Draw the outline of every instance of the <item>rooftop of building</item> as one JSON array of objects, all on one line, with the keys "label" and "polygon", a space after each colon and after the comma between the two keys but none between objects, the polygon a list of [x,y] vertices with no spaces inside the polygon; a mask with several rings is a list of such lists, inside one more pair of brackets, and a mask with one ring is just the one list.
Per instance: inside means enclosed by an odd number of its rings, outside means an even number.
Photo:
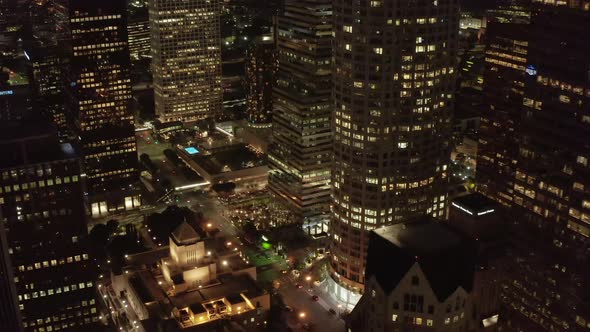
[{"label": "rooftop of building", "polygon": [[460,286],[467,291],[471,291],[475,266],[475,247],[472,241],[446,225],[426,216],[402,224],[398,224],[377,229],[371,233],[367,258],[366,274],[368,279],[373,275],[387,294],[391,293],[414,264],[418,264],[426,276],[437,298],[442,302]]},{"label": "rooftop of building", "polygon": [[496,202],[479,193],[474,193],[468,195],[462,196],[455,198],[451,204],[455,207],[460,209],[467,213],[472,215],[476,215],[480,216],[492,212],[494,212],[498,205]]},{"label": "rooftop of building", "polygon": [[[182,151],[181,154],[191,159],[201,167],[209,174],[217,174],[234,171],[258,167],[266,165],[266,159],[262,154],[243,143],[222,147],[222,149],[209,150],[210,154],[203,154],[190,149]],[[206,147],[202,150],[208,150]]]},{"label": "rooftop of building", "polygon": [[423,255],[433,253],[446,248],[457,245],[461,240],[460,236],[449,228],[443,227],[438,222],[430,222],[426,219],[409,223],[399,224],[388,227],[379,228],[374,231],[377,235],[389,241],[398,247],[411,252],[416,255]]},{"label": "rooftop of building", "polygon": [[156,301],[161,301],[165,299],[165,295],[162,289],[158,285],[156,281],[149,271],[145,270],[140,270],[131,277],[129,279],[130,284],[131,284],[142,302],[144,303],[148,303]]},{"label": "rooftop of building", "polygon": [[180,308],[190,307],[191,309],[196,305],[207,302],[224,298],[229,299],[230,298],[235,299],[242,298],[240,294],[244,294],[248,298],[254,298],[262,295],[266,292],[262,289],[250,275],[244,273],[235,275],[231,274],[220,275],[217,279],[218,282],[206,287],[199,288],[193,291],[183,293],[170,297],[171,302],[175,307]]},{"label": "rooftop of building", "polygon": [[185,221],[184,221],[174,230],[170,236],[177,245],[188,245],[193,244],[199,241],[201,237],[194,228]]},{"label": "rooftop of building", "polygon": [[55,129],[50,125],[41,121],[27,121],[25,126],[25,121],[3,121],[0,125],[0,159],[0,168],[6,168],[49,162],[78,158],[80,154],[77,148],[70,143],[59,143]]}]

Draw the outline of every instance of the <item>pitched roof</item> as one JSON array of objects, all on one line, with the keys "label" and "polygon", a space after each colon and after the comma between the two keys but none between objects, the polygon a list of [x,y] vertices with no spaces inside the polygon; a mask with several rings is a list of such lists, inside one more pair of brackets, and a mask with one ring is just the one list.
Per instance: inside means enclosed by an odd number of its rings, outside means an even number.
[{"label": "pitched roof", "polygon": [[199,234],[195,230],[192,226],[190,226],[185,220],[172,232],[171,236],[174,241],[177,245],[188,245],[196,243],[200,238]]},{"label": "pitched roof", "polygon": [[371,232],[367,258],[366,279],[374,276],[382,288],[387,294],[391,293],[413,265],[417,262],[424,273],[439,301],[443,301],[459,287],[463,287],[468,292],[472,290],[476,250],[471,240],[461,235],[446,225],[435,221],[428,217],[402,224],[384,227]]}]

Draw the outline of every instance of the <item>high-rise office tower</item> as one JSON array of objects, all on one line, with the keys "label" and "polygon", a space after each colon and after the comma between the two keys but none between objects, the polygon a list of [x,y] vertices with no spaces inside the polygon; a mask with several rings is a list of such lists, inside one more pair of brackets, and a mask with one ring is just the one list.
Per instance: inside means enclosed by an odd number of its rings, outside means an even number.
[{"label": "high-rise office tower", "polygon": [[61,140],[66,141],[69,132],[64,101],[63,74],[61,57],[61,48],[58,44],[58,36],[52,2],[46,2],[30,3],[24,39],[24,55],[27,62],[29,80],[31,84],[32,108],[35,114],[42,114],[56,125]]},{"label": "high-rise office tower", "polygon": [[[99,315],[95,296],[94,281],[96,277],[95,263],[90,260],[84,244],[87,232],[83,177],[79,152],[71,143],[60,144],[54,131],[32,120],[24,123],[17,123],[10,127],[8,122],[3,122],[0,140],[0,151],[3,157],[0,163],[0,207],[1,213],[0,240],[2,249],[0,263],[7,263],[0,267],[0,280],[6,279],[3,269],[7,266],[13,270],[8,273],[14,278],[9,280],[15,288],[18,302],[16,307],[22,319],[22,325],[26,331],[47,331],[68,330],[79,331],[85,326],[98,322]],[[13,304],[2,297],[0,308]],[[1,331],[19,331],[11,328]],[[5,285],[0,285],[0,289],[6,289]],[[6,323],[3,319],[0,326]]]},{"label": "high-rise office tower", "polygon": [[[590,79],[588,75],[590,60],[587,55],[590,51],[590,37],[587,32],[590,27],[590,2],[586,1],[534,1],[529,25],[516,29],[507,29],[504,34],[513,40],[521,40],[523,30],[528,32],[525,40],[527,49],[520,79],[514,81],[504,80],[506,85],[522,82],[519,87],[520,97],[510,100],[511,119],[518,123],[507,143],[514,146],[506,157],[512,162],[511,172],[503,173],[502,164],[490,164],[497,174],[503,174],[506,178],[491,183],[498,188],[490,191],[491,185],[482,180],[481,192],[510,206],[513,218],[510,233],[512,237],[511,255],[515,261],[508,273],[502,296],[505,308],[504,317],[509,331],[586,331],[590,326],[588,283],[590,279],[588,252],[590,233],[590,183],[589,168],[590,148],[587,142],[590,132]],[[496,139],[494,131],[481,131],[480,141],[490,142]],[[490,71],[496,66],[498,74],[508,71],[499,64],[489,63]],[[499,146],[497,151],[492,151],[487,156],[504,155],[507,151]],[[492,119],[502,131],[507,122]],[[515,59],[505,56],[505,64],[514,63]],[[494,89],[493,84],[483,88]]]},{"label": "high-rise office tower", "polygon": [[254,126],[267,126],[271,123],[273,102],[273,88],[277,67],[277,58],[273,38],[265,36],[254,42],[254,43],[247,52],[246,69],[247,114],[249,123]]},{"label": "high-rise office tower", "polygon": [[402,222],[410,217],[426,214],[439,218],[445,218],[447,193],[451,109],[453,110],[459,12],[457,0],[410,1],[406,0],[378,0],[362,2],[350,2],[339,0],[334,3],[334,55],[335,63],[333,77],[334,164],[332,170],[333,201],[330,233],[332,244],[331,275],[335,283],[328,284],[330,293],[351,305],[357,301],[365,280],[364,273],[369,231],[379,227]]},{"label": "high-rise office tower", "polygon": [[128,34],[130,55],[132,60],[135,61],[151,56],[151,39],[148,9],[147,3],[144,3],[136,1],[130,1],[128,5]]},{"label": "high-rise office tower", "polygon": [[152,68],[154,87],[156,114],[162,122],[181,120],[186,122],[215,117],[221,111],[222,101],[221,76],[221,48],[220,25],[221,5],[220,0],[188,0],[184,1],[168,0],[149,0],[149,13],[152,48]]},{"label": "high-rise office tower", "polygon": [[279,65],[273,97],[273,142],[269,150],[269,188],[279,206],[286,208],[290,215],[288,221],[302,224],[309,234],[318,234],[326,232],[329,218],[331,146],[332,135],[330,125],[331,108],[332,22],[332,4],[330,0],[293,0],[285,2],[285,9],[277,19],[277,48]]},{"label": "high-rise office tower", "polygon": [[32,101],[34,112],[43,114],[53,122],[57,127],[60,138],[65,141],[69,132],[65,106],[62,82],[62,68],[60,59],[58,46],[49,42],[36,39],[26,51],[26,57],[28,61],[32,90]]},{"label": "high-rise office tower", "polygon": [[116,211],[133,209],[140,205],[140,196],[136,186],[139,179],[137,151],[134,128],[134,115],[130,107],[131,95],[130,62],[127,36],[126,5],[124,1],[110,0],[96,2],[59,0],[57,8],[60,16],[60,26],[67,59],[65,83],[72,129],[79,138],[83,155],[92,216],[102,216]]},{"label": "high-rise office tower", "polygon": [[520,111],[524,89],[524,82],[526,77],[528,50],[528,24],[522,24],[490,22],[487,28],[486,39],[483,94],[485,106],[482,111],[479,133],[477,163],[477,177],[480,191],[489,196],[495,196],[497,200],[505,205],[509,205],[512,200],[512,193],[516,160],[514,156],[518,153],[517,136],[520,125]]}]

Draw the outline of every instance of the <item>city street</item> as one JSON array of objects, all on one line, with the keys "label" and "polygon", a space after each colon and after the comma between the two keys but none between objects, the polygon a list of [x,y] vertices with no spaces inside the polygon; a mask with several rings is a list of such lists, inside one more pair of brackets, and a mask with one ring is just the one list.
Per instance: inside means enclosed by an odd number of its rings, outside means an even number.
[{"label": "city street", "polygon": [[[312,331],[344,331],[344,321],[338,316],[338,307],[330,302],[328,295],[321,293],[318,288],[311,283],[304,282],[299,284],[304,288],[296,288],[298,283],[294,281],[292,276],[289,274],[280,279],[281,285],[279,289],[279,294],[281,294],[285,304],[292,308],[300,323],[296,330],[304,331],[302,324],[308,324]],[[312,299],[312,295],[318,295],[318,302]],[[334,309],[335,313],[331,313],[329,309]],[[289,325],[293,328],[292,324]]]}]

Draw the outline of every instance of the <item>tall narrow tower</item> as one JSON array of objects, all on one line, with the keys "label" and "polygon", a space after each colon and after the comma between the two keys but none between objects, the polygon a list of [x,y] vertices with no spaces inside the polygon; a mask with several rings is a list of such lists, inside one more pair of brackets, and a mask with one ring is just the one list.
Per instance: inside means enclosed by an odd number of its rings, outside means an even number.
[{"label": "tall narrow tower", "polygon": [[269,187],[277,202],[289,211],[288,222],[301,223],[308,233],[315,234],[326,232],[329,218],[330,188],[331,141],[330,116],[331,79],[332,7],[331,0],[288,0],[285,5],[285,11],[277,18],[277,42],[279,66],[276,83],[273,89],[273,142],[269,152],[270,173],[269,178]]},{"label": "tall narrow tower", "polygon": [[60,18],[60,27],[66,54],[66,93],[72,130],[81,143],[92,215],[99,216],[122,210],[127,210],[139,207],[140,199],[136,186],[139,181],[138,161],[134,127],[134,115],[130,106],[131,94],[130,62],[127,36],[126,7],[125,3],[117,0],[105,0],[100,2],[56,0],[56,8]]},{"label": "tall narrow tower", "polygon": [[222,102],[221,73],[221,44],[220,23],[221,7],[220,0],[149,0],[149,9],[152,49],[152,67],[154,86],[156,113],[162,122],[174,121],[178,120],[188,122],[217,116],[221,110]]},{"label": "tall narrow tower", "polygon": [[351,1],[336,0],[333,7],[335,27],[333,88],[334,164],[332,170],[333,204],[330,229],[332,239],[331,276],[335,282],[328,285],[332,294],[351,305],[358,301],[358,293],[363,290],[366,253],[370,229],[402,222],[412,217],[425,214],[443,219],[446,209],[447,165],[449,157],[450,121],[455,83],[458,23],[458,0],[391,0]]}]

